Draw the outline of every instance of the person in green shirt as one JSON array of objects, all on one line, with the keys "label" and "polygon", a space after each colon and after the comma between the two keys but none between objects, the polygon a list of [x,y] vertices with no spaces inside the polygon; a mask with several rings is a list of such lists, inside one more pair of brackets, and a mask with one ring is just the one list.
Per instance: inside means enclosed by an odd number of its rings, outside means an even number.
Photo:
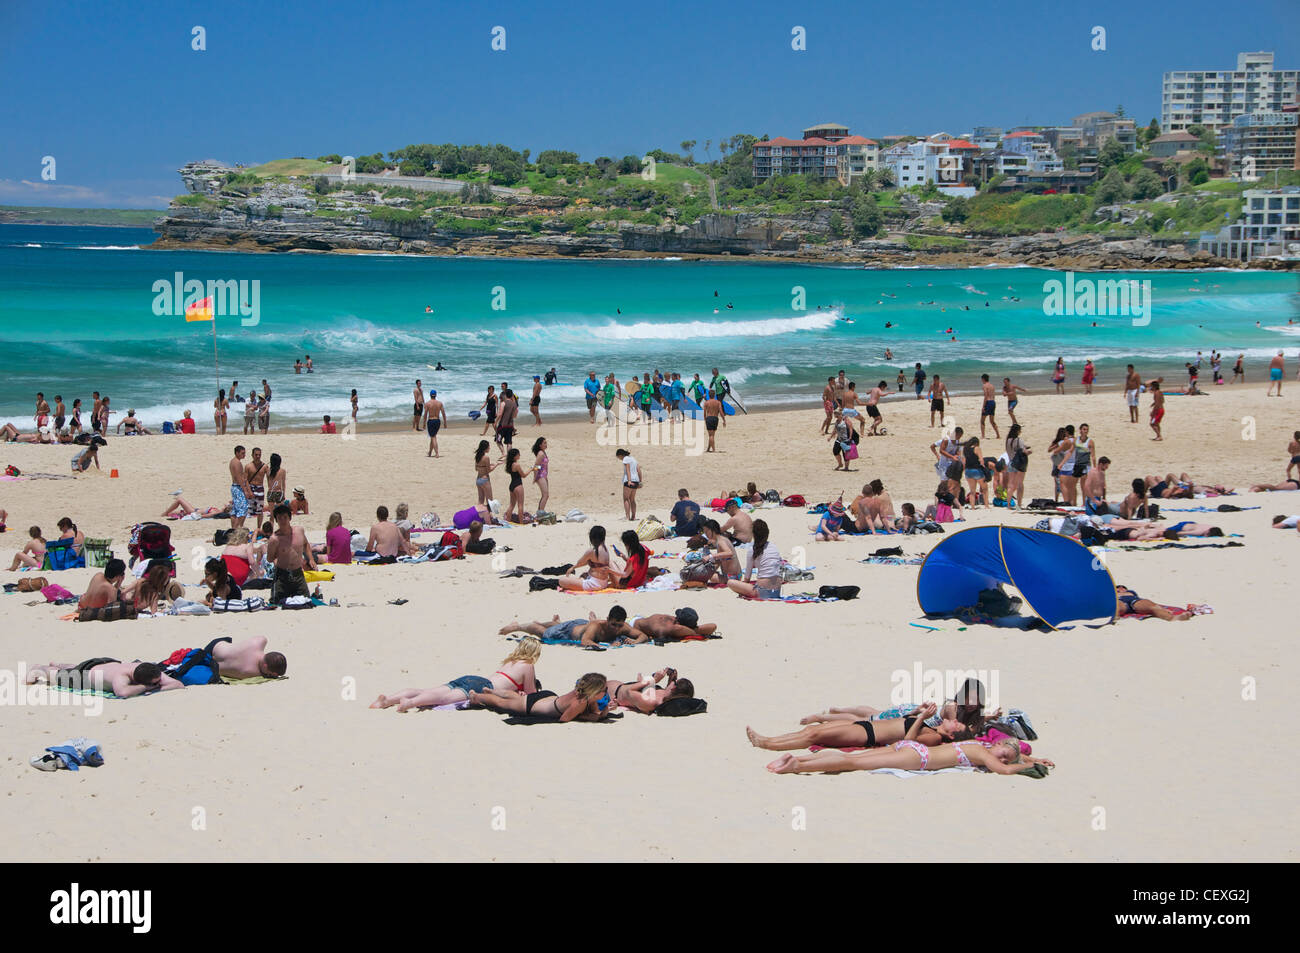
[{"label": "person in green shirt", "polygon": [[701,404],[706,394],[706,388],[697,372],[688,389],[692,398],[697,404]]}]

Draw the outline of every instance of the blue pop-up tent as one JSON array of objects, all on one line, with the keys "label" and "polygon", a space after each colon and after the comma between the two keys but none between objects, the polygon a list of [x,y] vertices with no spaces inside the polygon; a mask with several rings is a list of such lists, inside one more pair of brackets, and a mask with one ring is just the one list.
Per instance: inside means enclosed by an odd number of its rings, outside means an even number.
[{"label": "blue pop-up tent", "polygon": [[1117,609],[1114,582],[1106,566],[1078,541],[1055,533],[1004,526],[973,527],[948,536],[931,551],[920,568],[917,586],[918,600],[923,612],[941,614],[977,604],[980,590],[993,588],[1000,583],[1015,587],[1031,611],[1053,628],[1070,621],[1101,619],[1113,620]]}]

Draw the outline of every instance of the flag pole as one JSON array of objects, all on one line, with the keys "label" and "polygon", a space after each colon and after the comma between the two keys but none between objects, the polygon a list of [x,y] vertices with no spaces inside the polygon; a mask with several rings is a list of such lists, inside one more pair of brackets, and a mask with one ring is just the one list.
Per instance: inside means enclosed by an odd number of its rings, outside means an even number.
[{"label": "flag pole", "polygon": [[215,309],[211,320],[212,328],[214,351],[214,370],[216,375],[217,391],[221,391],[221,378],[219,372],[219,363],[217,346],[216,327],[216,316]]}]

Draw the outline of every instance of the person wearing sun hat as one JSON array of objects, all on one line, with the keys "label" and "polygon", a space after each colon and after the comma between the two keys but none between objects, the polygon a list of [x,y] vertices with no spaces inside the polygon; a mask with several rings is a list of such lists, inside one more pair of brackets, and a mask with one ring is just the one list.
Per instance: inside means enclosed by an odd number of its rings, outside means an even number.
[{"label": "person wearing sun hat", "polygon": [[308,501],[305,495],[305,488],[300,485],[295,485],[292,490],[293,496],[290,504],[291,515],[295,516],[300,515],[309,515]]},{"label": "person wearing sun hat", "polygon": [[840,530],[845,514],[845,510],[841,500],[833,501],[819,521],[816,532],[816,539],[826,541],[836,541],[840,539]]}]

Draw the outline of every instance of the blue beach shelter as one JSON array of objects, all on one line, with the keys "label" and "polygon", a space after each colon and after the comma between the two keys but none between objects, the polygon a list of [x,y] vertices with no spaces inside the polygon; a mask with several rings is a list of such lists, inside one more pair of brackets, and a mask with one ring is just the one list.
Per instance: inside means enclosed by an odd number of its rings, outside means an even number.
[{"label": "blue beach shelter", "polygon": [[1067,622],[1102,619],[1113,622],[1116,611],[1115,585],[1107,567],[1088,549],[1073,539],[1051,532],[998,525],[974,527],[949,535],[928,554],[920,569],[917,586],[918,601],[923,612],[941,614],[978,603],[979,591],[1003,584],[1015,587],[1030,610],[1053,628]]}]

